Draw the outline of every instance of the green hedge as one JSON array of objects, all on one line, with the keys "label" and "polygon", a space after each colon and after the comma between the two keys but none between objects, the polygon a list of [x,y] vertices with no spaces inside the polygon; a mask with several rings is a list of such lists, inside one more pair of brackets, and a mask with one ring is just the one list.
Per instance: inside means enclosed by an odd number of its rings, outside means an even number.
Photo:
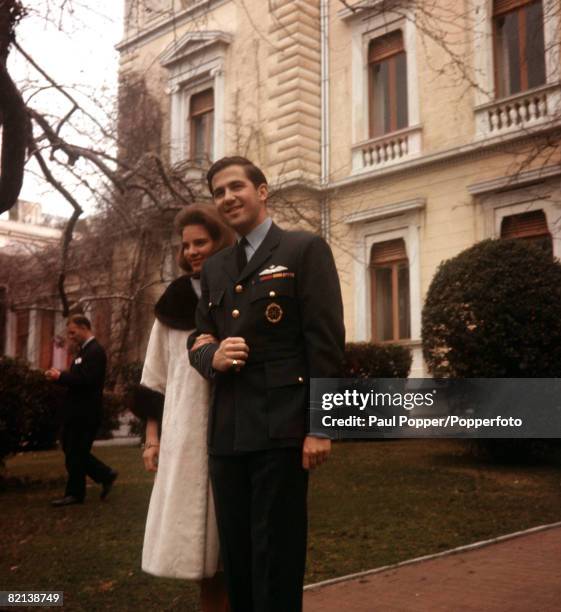
[{"label": "green hedge", "polygon": [[[143,363],[136,361],[111,369],[111,376],[107,376],[107,383],[118,389],[118,392],[104,391],[104,399],[103,420],[98,434],[98,438],[112,438],[112,431],[119,429],[120,423],[120,416],[124,413],[130,411],[130,405],[132,394],[136,385],[140,382],[142,371]],[[129,435],[133,436],[142,434],[145,426],[136,417],[130,416],[128,423],[130,427]]]},{"label": "green hedge", "polygon": [[[143,361],[136,361],[122,366],[119,372],[119,376],[123,393],[124,408],[130,412],[133,400],[134,392],[140,382],[142,373],[143,365]],[[140,436],[142,442],[144,442],[146,424],[144,420],[140,419],[133,415],[131,415],[128,422],[130,427],[129,431],[129,435],[134,436]]]},{"label": "green hedge", "polygon": [[401,345],[380,345],[364,342],[359,343],[347,343],[345,349],[345,356],[343,370],[343,377],[348,378],[404,378],[408,377],[412,361],[411,351],[408,347]]},{"label": "green hedge", "polygon": [[[46,380],[42,371],[31,369],[26,362],[6,357],[0,357],[0,461],[9,454],[21,451],[50,449],[55,447],[62,423],[65,389]],[[103,397],[103,416],[97,438],[111,438],[113,430],[117,429],[120,424],[119,416],[126,410],[126,394],[122,394],[105,391]]]},{"label": "green hedge", "polygon": [[56,442],[60,421],[64,390],[46,381],[41,371],[31,369],[24,361],[0,356],[0,461],[8,454],[22,450],[36,450],[53,448]]},{"label": "green hedge", "polygon": [[113,437],[112,432],[120,427],[120,416],[126,409],[124,398],[122,394],[106,391],[104,391],[103,398],[103,411],[101,424],[97,434],[97,439],[109,439]]}]

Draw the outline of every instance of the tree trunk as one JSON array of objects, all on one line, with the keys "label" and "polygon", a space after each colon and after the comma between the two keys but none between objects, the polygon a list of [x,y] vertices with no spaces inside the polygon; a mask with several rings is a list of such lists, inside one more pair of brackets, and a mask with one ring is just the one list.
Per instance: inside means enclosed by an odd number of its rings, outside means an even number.
[{"label": "tree trunk", "polygon": [[13,40],[15,26],[23,14],[23,8],[18,0],[0,0],[0,124],[2,128],[2,143],[0,169],[0,214],[9,209],[16,203],[22,186],[29,127],[29,121],[24,102],[9,74],[6,65],[10,45]]}]

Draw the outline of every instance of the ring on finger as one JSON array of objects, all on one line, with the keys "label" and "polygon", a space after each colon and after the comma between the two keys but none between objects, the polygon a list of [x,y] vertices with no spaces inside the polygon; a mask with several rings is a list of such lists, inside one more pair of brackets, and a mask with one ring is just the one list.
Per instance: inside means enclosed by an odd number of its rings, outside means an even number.
[{"label": "ring on finger", "polygon": [[238,365],[238,360],[236,359],[232,359],[232,366],[234,367]]}]

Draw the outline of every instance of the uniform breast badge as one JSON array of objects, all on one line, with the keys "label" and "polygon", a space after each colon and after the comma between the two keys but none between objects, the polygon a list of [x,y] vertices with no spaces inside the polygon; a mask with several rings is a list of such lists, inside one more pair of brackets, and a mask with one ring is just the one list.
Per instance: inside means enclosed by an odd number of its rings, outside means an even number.
[{"label": "uniform breast badge", "polygon": [[276,324],[280,322],[283,316],[283,311],[280,305],[273,302],[267,305],[265,312],[266,319],[271,323]]}]

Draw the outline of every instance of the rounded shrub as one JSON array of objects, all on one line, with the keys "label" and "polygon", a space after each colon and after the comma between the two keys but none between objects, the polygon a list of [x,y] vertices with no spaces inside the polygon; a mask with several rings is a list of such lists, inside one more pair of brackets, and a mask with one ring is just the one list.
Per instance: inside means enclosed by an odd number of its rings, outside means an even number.
[{"label": "rounded shrub", "polygon": [[488,240],[479,243],[440,265],[430,286],[422,315],[422,337],[424,358],[431,373],[437,377],[480,377],[484,378],[507,377],[558,377],[561,372],[561,264],[551,259],[551,255],[537,246],[517,240]]},{"label": "rounded shrub", "polygon": [[[422,331],[423,353],[430,372],[436,377],[479,378],[547,378],[561,376],[561,264],[539,246],[518,240],[488,240],[479,243],[440,265],[430,286],[422,315]],[[476,453],[501,461],[527,461],[531,459],[542,459],[559,446],[556,440],[477,439],[472,446]]]}]

